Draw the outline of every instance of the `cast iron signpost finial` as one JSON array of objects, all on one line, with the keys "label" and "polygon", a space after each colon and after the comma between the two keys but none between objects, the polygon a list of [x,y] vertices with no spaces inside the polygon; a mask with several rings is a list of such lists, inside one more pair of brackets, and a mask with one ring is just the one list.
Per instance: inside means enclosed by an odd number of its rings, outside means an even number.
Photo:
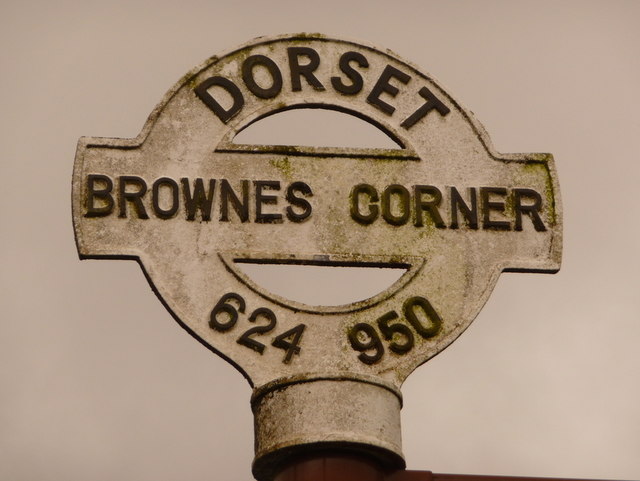
[{"label": "cast iron signpost finial", "polygon": [[[213,57],[183,77],[158,105],[136,139],[80,138],[73,177],[73,217],[79,257],[135,259],[140,263],[155,293],[175,318],[191,334],[238,369],[255,389],[251,401],[255,419],[256,451],[253,472],[260,479],[270,479],[292,455],[329,450],[358,453],[390,468],[404,468],[400,432],[401,384],[414,369],[444,349],[466,329],[479,312],[502,271],[556,272],[560,267],[562,221],[558,183],[551,154],[498,154],[479,122],[428,75],[384,49],[318,35],[287,35],[258,39],[219,57]],[[313,306],[279,297],[247,277],[239,265],[261,263],[402,268],[406,271],[398,281],[374,297],[342,306]],[[397,142],[399,149],[367,149],[235,144],[234,136],[254,122],[287,109],[328,108],[371,122]]]}]

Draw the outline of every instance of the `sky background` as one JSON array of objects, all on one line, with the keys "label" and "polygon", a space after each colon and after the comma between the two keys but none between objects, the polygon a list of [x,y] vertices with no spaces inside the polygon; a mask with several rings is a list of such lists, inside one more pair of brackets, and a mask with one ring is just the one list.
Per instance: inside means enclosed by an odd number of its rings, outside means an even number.
[{"label": "sky background", "polygon": [[[257,36],[296,32],[318,32],[389,48],[434,77],[481,121],[499,152],[552,152],[555,157],[564,208],[564,252],[562,269],[558,275],[503,274],[489,300],[470,328],[448,349],[415,372],[404,385],[403,447],[409,469],[449,473],[625,479],[640,479],[640,218],[638,207],[640,174],[640,2],[546,1],[437,2],[425,1],[259,1],[179,1],[44,2],[4,1],[0,7],[0,419],[0,480],[249,480],[253,449],[253,422],[249,402],[251,390],[241,375],[182,330],[153,294],[136,262],[77,259],[71,220],[71,176],[77,139],[81,136],[136,137],[150,112],[181,76],[212,55],[225,52]],[[342,128],[320,136],[300,128],[300,121],[286,119],[254,133],[273,140],[284,132],[313,143],[324,137],[371,146],[379,133]],[[347,289],[352,281],[315,277],[325,299]],[[277,288],[293,294],[299,280],[281,277]]]}]

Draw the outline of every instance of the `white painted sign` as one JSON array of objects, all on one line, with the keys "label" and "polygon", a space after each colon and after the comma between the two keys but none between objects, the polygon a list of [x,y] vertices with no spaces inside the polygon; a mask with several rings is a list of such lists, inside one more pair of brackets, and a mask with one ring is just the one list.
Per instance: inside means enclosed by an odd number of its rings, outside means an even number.
[{"label": "white painted sign", "polygon": [[[302,380],[344,379],[383,387],[399,396],[399,387],[412,370],[445,348],[465,330],[480,311],[502,271],[556,272],[561,258],[561,212],[558,183],[551,154],[498,154],[478,121],[430,77],[388,51],[313,34],[260,39],[207,62],[184,76],[159,104],[136,139],[81,138],[78,146],[73,183],[73,218],[80,257],[138,259],[158,297],[185,328],[214,351],[232,362],[261,394]],[[279,297],[248,278],[238,266],[242,262],[391,267],[405,267],[406,273],[392,286],[369,300],[336,307],[310,306]],[[325,108],[353,115],[378,127],[400,145],[396,150],[235,144],[235,135],[254,122],[287,109]],[[258,434],[258,457],[276,450],[267,440],[285,434]],[[399,441],[381,439],[378,446],[400,456]]]}]

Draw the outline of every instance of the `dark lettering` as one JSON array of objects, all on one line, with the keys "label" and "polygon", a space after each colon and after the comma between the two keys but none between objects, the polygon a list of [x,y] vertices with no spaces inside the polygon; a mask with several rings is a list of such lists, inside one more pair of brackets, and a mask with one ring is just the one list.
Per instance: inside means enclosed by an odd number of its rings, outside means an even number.
[{"label": "dark lettering", "polygon": [[[259,98],[266,99],[270,99],[275,97],[280,93],[283,84],[281,72],[275,62],[269,58],[263,55],[252,55],[245,60],[242,66],[242,76],[245,84],[250,91]],[[272,82],[270,88],[263,88],[256,82],[253,74],[255,66],[262,66],[269,72]]]},{"label": "dark lettering", "polygon": [[[127,218],[127,211],[126,206],[128,202],[132,203],[139,219],[149,219],[142,201],[142,198],[147,191],[147,184],[142,178],[135,176],[119,176],[119,218]],[[126,191],[129,186],[136,188],[136,191]]]},{"label": "dark lettering", "polygon": [[196,178],[194,182],[193,195],[191,192],[189,178],[182,178],[181,180],[187,216],[187,220],[195,220],[197,210],[201,211],[201,217],[203,221],[210,221],[211,217],[211,212],[216,179],[209,179],[209,190],[207,194],[202,178]]},{"label": "dark lettering", "polygon": [[262,213],[263,205],[277,205],[278,196],[266,195],[263,193],[263,189],[278,191],[280,190],[280,181],[254,181],[255,191],[255,199],[256,213],[255,222],[260,223],[280,223],[283,221],[281,213]]},{"label": "dark lettering", "polygon": [[394,98],[400,90],[389,82],[393,77],[406,85],[411,79],[409,75],[389,65],[387,65],[380,76],[367,98],[367,102],[373,105],[383,112],[388,115],[392,115],[395,110],[396,109],[384,101],[380,99],[380,94],[385,93]]},{"label": "dark lettering", "polygon": [[490,197],[492,195],[506,196],[507,192],[507,189],[502,187],[480,187],[480,193],[483,216],[483,229],[510,230],[511,226],[509,221],[492,220],[490,217],[491,211],[495,211],[504,214],[505,208],[505,201],[492,201]]},{"label": "dark lettering", "polygon": [[[423,212],[428,212],[434,224],[438,228],[445,228],[446,226],[439,212],[438,207],[440,205],[442,198],[442,193],[437,187],[429,185],[414,185],[414,192],[415,214],[415,221],[414,225],[417,227],[423,227]],[[427,195],[431,197],[429,200],[424,200],[423,195]]]},{"label": "dark lettering", "polygon": [[349,51],[345,53],[340,57],[339,64],[340,69],[352,83],[347,86],[340,77],[331,77],[331,82],[334,89],[339,92],[346,95],[354,95],[360,92],[363,87],[363,77],[349,64],[353,62],[357,63],[359,67],[368,68],[369,66],[368,60],[361,53]]},{"label": "dark lettering", "polygon": [[476,191],[473,187],[468,189],[471,203],[471,208],[467,205],[461,195],[455,187],[450,187],[451,213],[451,222],[450,227],[453,229],[459,229],[458,218],[458,210],[462,213],[468,227],[472,229],[478,229],[478,217]]},{"label": "dark lettering", "polygon": [[[535,190],[522,188],[522,189],[513,189],[513,197],[515,217],[515,224],[514,229],[517,231],[522,231],[522,214],[525,213],[530,217],[536,231],[545,231],[547,230],[539,214],[542,208],[542,199],[539,193]],[[533,204],[523,205],[522,200],[525,197],[533,200]]]},{"label": "dark lettering", "polygon": [[434,109],[439,112],[441,116],[447,115],[451,110],[445,105],[426,87],[422,87],[419,92],[419,95],[427,101],[411,115],[400,124],[406,129],[410,128]]},{"label": "dark lettering", "polygon": [[[108,176],[99,174],[89,174],[87,177],[87,188],[86,207],[87,211],[84,217],[97,217],[108,216],[112,212],[114,205],[114,201],[111,193],[113,189],[113,181]],[[100,200],[100,205],[96,207],[95,203],[96,198]],[[97,183],[103,184],[104,188],[96,188]]]},{"label": "dark lettering", "polygon": [[[173,217],[177,213],[179,205],[179,186],[173,179],[166,177],[162,177],[155,181],[152,187],[152,204],[154,212],[159,218],[166,219]],[[171,207],[168,209],[163,209],[160,205],[160,186],[165,186],[171,190]]]},{"label": "dark lettering", "polygon": [[[387,223],[398,226],[406,224],[410,216],[410,192],[403,186],[398,184],[394,184],[387,187],[383,192],[381,201],[382,211],[382,215]],[[392,196],[395,196],[398,200],[397,205],[401,213],[399,215],[395,215],[392,211]]]},{"label": "dark lettering", "polygon": [[220,211],[220,221],[229,222],[228,212],[229,212],[228,206],[230,202],[242,223],[249,221],[249,182],[246,180],[242,180],[242,200],[240,200],[226,179],[221,179],[220,184],[220,194],[221,198]]},{"label": "dark lettering", "polygon": [[[303,182],[294,182],[287,187],[286,198],[290,205],[286,209],[286,216],[290,221],[298,223],[305,221],[311,214],[312,210],[312,206],[305,198],[297,196],[296,192],[308,197],[314,196],[309,185]],[[301,212],[296,212],[293,207],[301,208]]]},{"label": "dark lettering", "polygon": [[[302,91],[300,77],[303,76],[309,84],[316,90],[321,91],[326,89],[320,82],[312,73],[318,68],[320,62],[320,58],[318,54],[314,49],[307,47],[289,47],[287,50],[290,68],[291,82],[293,91]],[[299,56],[305,56],[309,59],[309,63],[302,65],[299,62]]]},{"label": "dark lettering", "polygon": [[[205,80],[194,89],[195,94],[212,110],[221,121],[225,124],[240,111],[244,104],[244,98],[239,88],[231,81],[223,77],[215,76]],[[214,86],[218,86],[224,89],[231,95],[233,102],[231,106],[227,109],[223,108],[220,104],[207,90]]]},{"label": "dark lettering", "polygon": [[[360,184],[355,186],[354,186],[350,194],[351,207],[350,211],[352,219],[361,224],[366,225],[373,223],[377,218],[379,214],[379,207],[373,203],[379,202],[378,192],[374,187],[368,184]],[[363,214],[359,208],[359,198],[363,195],[368,196],[370,201],[368,214]]]}]

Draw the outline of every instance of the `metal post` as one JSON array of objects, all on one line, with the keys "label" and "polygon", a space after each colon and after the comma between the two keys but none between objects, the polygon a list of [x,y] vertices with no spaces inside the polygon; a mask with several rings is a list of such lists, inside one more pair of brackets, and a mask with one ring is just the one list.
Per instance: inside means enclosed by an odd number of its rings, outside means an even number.
[{"label": "metal post", "polygon": [[[370,458],[341,454],[337,452],[293,459],[274,477],[273,481],[581,481],[573,478],[522,477],[510,476],[474,475],[447,474],[435,473],[429,471],[401,470],[385,470],[382,465]],[[607,481],[592,479],[591,481]]]},{"label": "metal post", "polygon": [[[340,454],[336,452],[310,457],[299,458],[291,462],[276,475],[273,481],[385,481],[387,474],[380,465],[370,458]],[[424,480],[416,479],[411,481],[429,481],[426,477]]]}]

